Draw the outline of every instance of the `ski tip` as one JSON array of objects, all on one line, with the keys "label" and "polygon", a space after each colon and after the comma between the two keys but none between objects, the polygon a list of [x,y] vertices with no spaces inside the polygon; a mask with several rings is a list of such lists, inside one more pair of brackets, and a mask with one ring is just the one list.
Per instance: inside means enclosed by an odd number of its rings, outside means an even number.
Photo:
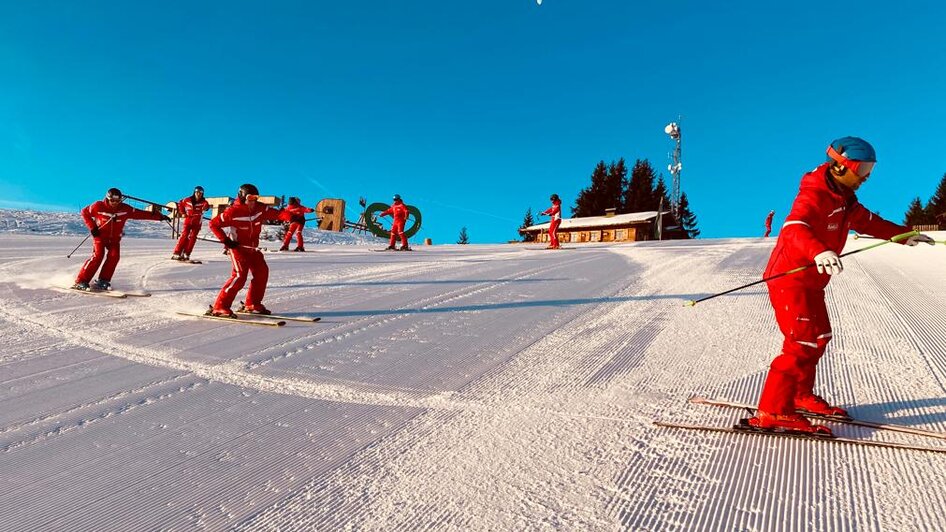
[{"label": "ski tip", "polygon": [[690,300],[684,303],[685,308],[686,307],[692,307],[696,305],[696,301],[694,300]]}]

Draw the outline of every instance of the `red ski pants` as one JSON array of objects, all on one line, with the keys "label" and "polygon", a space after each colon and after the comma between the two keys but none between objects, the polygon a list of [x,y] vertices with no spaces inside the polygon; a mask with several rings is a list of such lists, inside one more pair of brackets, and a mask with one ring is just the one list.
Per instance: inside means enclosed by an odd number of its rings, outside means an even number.
[{"label": "red ski pants", "polygon": [[291,222],[284,238],[283,247],[288,248],[294,234],[296,235],[297,245],[298,248],[304,248],[303,233],[304,223]]},{"label": "red ski pants", "polygon": [[214,304],[214,310],[230,309],[238,293],[246,284],[248,277],[252,277],[246,297],[245,303],[247,307],[260,306],[265,294],[268,278],[268,266],[261,251],[254,249],[239,247],[228,250],[232,265],[232,274],[220,291]]},{"label": "red ski pants", "polygon": [[408,246],[408,241],[404,231],[406,220],[394,220],[390,232],[390,246],[394,246],[399,237],[403,248]]},{"label": "red ski pants", "polygon": [[80,270],[75,281],[77,283],[86,283],[90,282],[98,270],[100,265],[102,265],[98,278],[104,281],[110,281],[120,259],[120,240],[114,240],[98,238],[93,238],[93,250],[92,254],[86,261]]},{"label": "red ski pants", "polygon": [[559,247],[558,232],[558,228],[561,222],[561,219],[552,219],[550,222],[549,231],[550,247],[557,248]]},{"label": "red ski pants", "polygon": [[189,257],[194,247],[202,225],[202,219],[198,217],[189,217],[184,219],[180,237],[174,249],[173,254],[178,255],[183,254]]},{"label": "red ski pants", "polygon": [[790,414],[795,412],[794,402],[796,397],[802,397],[813,393],[817,365],[831,339],[832,333],[825,302],[824,289],[770,288],[770,300],[775,311],[776,320],[784,338],[781,354],[772,361],[759,402],[759,410],[773,414]]}]

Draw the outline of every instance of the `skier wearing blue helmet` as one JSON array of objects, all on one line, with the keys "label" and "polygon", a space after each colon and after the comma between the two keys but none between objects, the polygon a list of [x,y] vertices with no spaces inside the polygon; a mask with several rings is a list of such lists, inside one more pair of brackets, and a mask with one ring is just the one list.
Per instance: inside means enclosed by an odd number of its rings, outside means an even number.
[{"label": "skier wearing blue helmet", "polygon": [[[755,431],[832,434],[828,427],[811,423],[804,415],[812,413],[831,416],[847,417],[845,409],[832,405],[814,392],[816,367],[832,337],[832,331],[825,302],[825,289],[832,275],[842,273],[843,267],[839,257],[851,229],[883,239],[909,232],[909,228],[888,221],[869,211],[858,202],[855,192],[869,177],[876,162],[876,154],[869,142],[857,137],[842,137],[830,143],[827,149],[828,160],[803,177],[798,194],[783,225],[765,271],[770,299],[778,326],[784,337],[781,352],[772,362],[762,390],[756,415],[745,421]],[[913,246],[921,242],[933,244],[933,238],[916,233],[901,243]],[[791,275],[777,275],[797,271]]]}]

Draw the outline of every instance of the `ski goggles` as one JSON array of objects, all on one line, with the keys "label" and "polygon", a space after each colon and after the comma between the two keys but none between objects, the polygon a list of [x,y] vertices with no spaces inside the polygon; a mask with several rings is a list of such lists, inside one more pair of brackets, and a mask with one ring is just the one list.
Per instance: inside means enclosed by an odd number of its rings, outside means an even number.
[{"label": "ski goggles", "polygon": [[876,163],[873,161],[859,161],[848,159],[836,151],[833,146],[829,146],[827,152],[828,156],[833,160],[849,169],[861,178],[865,178],[869,176],[873,169]]},{"label": "ski goggles", "polygon": [[245,201],[256,201],[259,199],[259,195],[251,194],[247,194],[245,197]]}]

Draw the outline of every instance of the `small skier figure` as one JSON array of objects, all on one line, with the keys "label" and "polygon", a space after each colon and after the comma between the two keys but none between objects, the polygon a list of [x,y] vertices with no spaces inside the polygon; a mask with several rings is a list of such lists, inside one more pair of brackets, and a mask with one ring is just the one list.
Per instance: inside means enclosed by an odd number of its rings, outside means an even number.
[{"label": "small skier figure", "polygon": [[765,222],[765,232],[763,238],[769,237],[772,227],[772,223],[775,212],[774,210],[771,210],[766,217]]},{"label": "small skier figure", "polygon": [[205,200],[203,187],[195,186],[192,196],[181,199],[177,204],[178,213],[183,219],[181,233],[172,255],[172,260],[188,261],[202,227],[203,213],[210,210],[210,204]]},{"label": "small skier figure", "polygon": [[282,220],[289,222],[289,226],[284,238],[284,241],[280,251],[288,251],[290,243],[294,234],[296,235],[297,245],[294,251],[299,252],[304,252],[303,229],[305,225],[305,214],[314,212],[314,209],[301,205],[299,197],[290,197],[288,201],[288,205],[283,211]]},{"label": "small skier figure", "polygon": [[[833,275],[841,273],[843,268],[839,257],[851,229],[887,240],[910,229],[883,219],[869,211],[858,202],[855,192],[868,178],[876,162],[875,151],[869,143],[857,137],[843,137],[832,142],[827,149],[828,161],[802,177],[799,193],[782,227],[764,274],[768,277],[813,263],[816,267],[768,281],[768,288],[777,323],[784,337],[781,353],[772,361],[759,401],[757,415],[748,420],[749,425],[762,429],[795,431],[831,435],[830,429],[822,425],[814,425],[801,414],[807,412],[847,417],[845,409],[832,405],[814,393],[816,368],[832,335],[825,299],[824,289]],[[901,243],[914,246],[921,242],[935,243],[929,236],[918,234]]]},{"label": "small skier figure", "polygon": [[407,207],[403,202],[399,194],[393,195],[393,204],[386,210],[379,214],[382,216],[392,216],[393,220],[390,232],[390,241],[387,250],[396,250],[395,244],[399,237],[401,243],[400,251],[410,251],[407,238],[404,232],[404,228],[409,214]]},{"label": "small skier figure", "polygon": [[[269,270],[262,252],[257,248],[263,221],[274,221],[279,219],[282,211],[269,207],[258,202],[259,194],[257,187],[252,184],[244,184],[239,189],[237,198],[231,206],[210,221],[209,226],[214,235],[221,241],[228,250],[232,263],[232,273],[221,289],[210,311],[211,315],[236,318],[231,308],[234,299],[252,275],[244,306],[246,311],[256,314],[272,314],[262,303],[267,286]],[[232,238],[227,233],[227,229],[231,230]]]},{"label": "small skier figure", "polygon": [[553,194],[550,196],[550,200],[553,206],[539,214],[544,215],[551,216],[551,219],[549,229],[549,236],[550,242],[547,249],[560,249],[558,237],[558,229],[561,222],[561,200],[557,194]]},{"label": "small skier figure", "polygon": [[[104,199],[82,208],[81,215],[93,238],[93,247],[92,254],[84,263],[75,280],[74,289],[85,290],[109,290],[111,286],[110,282],[120,258],[120,244],[125,223],[131,219],[163,221],[170,221],[169,217],[162,214],[140,210],[123,203],[123,195],[118,188],[109,188]],[[98,270],[98,279],[89,284]]]}]

